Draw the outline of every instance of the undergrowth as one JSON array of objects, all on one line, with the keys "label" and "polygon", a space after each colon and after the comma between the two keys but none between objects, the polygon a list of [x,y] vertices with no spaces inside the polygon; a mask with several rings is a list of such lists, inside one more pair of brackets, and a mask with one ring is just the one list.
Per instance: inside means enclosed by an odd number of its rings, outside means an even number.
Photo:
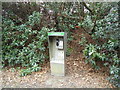
[{"label": "undergrowth", "polygon": [[119,48],[120,40],[119,31],[118,24],[119,26],[118,21],[118,14],[117,9],[118,11],[117,7],[113,7],[110,11],[110,13],[102,19],[96,21],[95,33],[91,35],[96,42],[96,44],[87,44],[85,45],[85,49],[83,51],[84,54],[86,59],[86,62],[91,64],[93,68],[98,69],[100,68],[97,64],[98,61],[102,61],[101,62],[104,66],[109,68],[109,71],[110,77],[108,78],[110,82],[112,82],[115,86],[120,87],[120,59],[119,52],[120,46]]},{"label": "undergrowth", "polygon": [[22,69],[20,73],[20,76],[24,76],[30,74],[31,74],[31,72],[37,71],[41,69],[40,66],[46,58],[47,57],[46,53],[47,47],[47,32],[56,30],[52,28],[51,29],[44,27],[41,28],[43,29],[33,29],[40,24],[41,20],[42,14],[38,12],[33,12],[32,15],[29,16],[27,22],[20,24],[22,25],[17,25],[13,20],[6,18],[3,17],[3,22],[2,26],[3,30],[2,32],[3,36],[2,39],[3,43],[2,54],[2,67],[8,66],[13,67],[17,65],[21,65],[21,67],[26,67],[26,69]]}]

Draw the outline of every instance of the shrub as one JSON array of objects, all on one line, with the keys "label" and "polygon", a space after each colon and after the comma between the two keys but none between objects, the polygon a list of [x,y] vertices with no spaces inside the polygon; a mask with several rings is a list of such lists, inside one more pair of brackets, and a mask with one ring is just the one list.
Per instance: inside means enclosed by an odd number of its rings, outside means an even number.
[{"label": "shrub", "polygon": [[97,69],[101,68],[96,64],[97,62],[98,61],[104,61],[103,64],[105,66],[109,67],[109,71],[110,75],[109,80],[117,86],[120,84],[118,83],[120,79],[120,59],[117,54],[117,53],[114,48],[116,46],[117,42],[118,41],[111,39],[113,40],[108,40],[108,42],[103,44],[102,46],[89,44],[87,45],[86,46],[84,50],[83,51],[84,54],[86,58],[86,62],[91,64],[93,67],[93,68]]},{"label": "shrub", "polygon": [[20,66],[25,67],[28,69],[24,69],[20,72],[27,74],[23,74],[20,76],[26,75],[31,73],[31,71],[36,71],[40,69],[40,65],[38,65],[44,61],[46,57],[45,52],[47,48],[47,45],[46,46],[45,43],[47,44],[47,36],[47,32],[52,31],[54,31],[53,27],[52,29],[50,29],[45,27],[41,28],[43,29],[37,30],[33,28],[39,25],[41,20],[42,14],[38,12],[34,12],[28,17],[28,21],[20,25],[17,25],[10,19],[3,18],[3,26],[2,24],[3,30],[3,39],[2,37],[3,45],[3,54],[2,65],[3,67],[7,66],[11,66],[22,65]]},{"label": "shrub", "polygon": [[[93,33],[92,35],[95,40],[96,41],[98,42],[97,45],[88,44],[85,48],[84,51],[83,51],[86,58],[87,62],[91,63],[94,68],[98,67],[97,66],[97,64],[96,64],[98,60],[103,61],[104,61],[103,64],[104,65],[108,67],[109,67],[110,76],[109,80],[117,86],[120,86],[120,64],[119,51],[120,45],[119,47],[120,41],[119,28],[119,24],[118,7],[117,5],[113,7],[112,6],[108,14],[100,19],[96,20],[95,31],[94,35]],[[102,44],[98,41],[101,39],[104,39]]]},{"label": "shrub", "polygon": [[85,46],[87,43],[86,37],[84,37],[83,33],[82,36],[81,41],[79,41],[79,44],[83,46]]},{"label": "shrub", "polygon": [[100,46],[89,44],[87,46],[86,44],[85,50],[84,48],[83,52],[86,57],[86,63],[90,63],[93,67],[93,68],[98,69],[99,69],[99,68],[96,63],[98,60],[104,61],[105,57],[105,55],[98,52],[100,48],[98,47]]}]

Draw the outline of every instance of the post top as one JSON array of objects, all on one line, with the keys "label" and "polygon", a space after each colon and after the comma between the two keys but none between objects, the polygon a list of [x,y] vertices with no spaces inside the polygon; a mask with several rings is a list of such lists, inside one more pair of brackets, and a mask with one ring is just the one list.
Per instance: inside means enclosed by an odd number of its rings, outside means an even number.
[{"label": "post top", "polygon": [[48,36],[64,36],[65,32],[48,32]]}]

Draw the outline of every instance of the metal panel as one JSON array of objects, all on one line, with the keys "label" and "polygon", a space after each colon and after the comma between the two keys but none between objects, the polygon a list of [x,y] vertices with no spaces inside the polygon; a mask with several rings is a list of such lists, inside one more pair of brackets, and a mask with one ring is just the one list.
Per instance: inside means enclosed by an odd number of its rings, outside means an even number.
[{"label": "metal panel", "polygon": [[[49,32],[48,35],[49,51],[50,60],[51,74],[51,75],[64,76],[65,74],[65,66],[66,62],[65,64],[66,55],[67,41],[67,33],[63,32]],[[63,47],[62,46],[63,43]],[[63,39],[63,42],[62,41]]]}]

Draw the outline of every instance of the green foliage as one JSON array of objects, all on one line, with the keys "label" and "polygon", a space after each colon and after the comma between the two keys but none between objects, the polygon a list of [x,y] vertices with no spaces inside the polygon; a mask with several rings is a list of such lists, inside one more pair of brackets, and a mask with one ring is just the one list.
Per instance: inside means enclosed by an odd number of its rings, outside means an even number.
[{"label": "green foliage", "polygon": [[20,76],[24,76],[29,75],[33,72],[36,72],[40,70],[41,69],[37,64],[32,67],[25,69],[21,69],[20,74]]},{"label": "green foliage", "polygon": [[20,72],[20,76],[24,76],[29,75],[32,73],[30,68],[26,69],[22,69]]},{"label": "green foliage", "polygon": [[66,40],[71,41],[75,38],[73,36],[69,36],[71,37],[67,37],[69,38]]},{"label": "green foliage", "polygon": [[70,56],[70,55],[73,50],[72,48],[67,48],[67,50],[66,55],[69,56]]},{"label": "green foliage", "polygon": [[104,48],[108,50],[109,51],[114,51],[116,48],[117,47],[119,46],[119,40],[112,38],[110,38],[106,44],[105,42],[102,46],[102,48]]},{"label": "green foliage", "polygon": [[34,11],[33,14],[28,17],[28,21],[27,24],[31,26],[34,26],[36,24],[40,24],[40,17],[43,15],[41,13]]},{"label": "green foliage", "polygon": [[15,72],[17,70],[15,68],[11,68],[10,70],[11,72]]},{"label": "green foliage", "polygon": [[[45,42],[47,45],[47,32],[51,31],[55,31],[54,30],[53,28],[49,29],[44,27],[40,30],[32,29],[36,26],[40,24],[40,22],[42,14],[38,12],[33,12],[33,14],[28,17],[28,21],[20,25],[17,25],[10,19],[3,18],[3,26],[2,24],[3,30],[3,48],[3,53],[2,66],[9,66],[22,65],[20,66],[30,68],[30,72],[28,68],[26,71],[26,69],[21,72],[25,73],[27,73],[21,76],[23,76],[29,74],[30,74],[31,71],[36,71],[40,68],[39,64],[43,62],[46,56],[45,55],[45,51],[47,47],[45,46]],[[37,64],[37,68],[36,66]]]},{"label": "green foliage", "polygon": [[103,64],[103,65],[108,67],[110,68],[109,71],[111,76],[110,76],[109,80],[117,86],[118,86],[118,82],[120,79],[120,59],[117,54],[116,50],[113,48],[115,47],[117,43],[116,43],[117,41],[112,39],[110,40],[107,41],[109,42],[102,44],[104,45],[99,46],[101,45],[94,45],[90,44],[86,45],[85,50],[84,48],[83,52],[86,58],[86,62],[91,64],[93,67],[94,68],[98,69],[100,68],[97,64],[98,61],[104,61]]},{"label": "green foliage", "polygon": [[[109,79],[109,80],[117,86],[119,86],[120,82],[120,59],[118,55],[119,53],[120,43],[119,26],[118,5],[115,3],[97,3],[93,4],[90,4],[90,6],[90,8],[93,8],[94,15],[90,15],[91,17],[92,22],[94,22],[94,26],[93,24],[94,30],[94,34],[92,34],[93,38],[94,38],[98,45],[90,45],[92,44],[87,45],[84,51],[84,54],[86,57],[87,62],[91,63],[94,68],[96,68],[98,59],[99,60],[101,61],[105,61],[103,63],[103,65],[109,67],[110,75],[111,75]],[[104,39],[104,41],[102,42],[100,42],[100,39]],[[84,27],[85,27],[84,24],[79,24],[82,25]],[[86,24],[88,27],[90,26]],[[93,7],[91,7],[91,6],[95,6]],[[104,6],[104,11],[103,9]]]},{"label": "green foliage", "polygon": [[[20,73],[20,76],[24,76],[40,70],[40,64],[47,58],[46,54],[47,50],[47,32],[50,31],[61,31],[68,32],[68,41],[72,41],[74,38],[72,37],[72,33],[74,33],[70,30],[75,30],[75,26],[78,25],[78,26],[86,28],[86,32],[93,32],[92,35],[95,40],[98,41],[98,45],[94,45],[90,44],[86,45],[87,42],[85,37],[82,37],[80,42],[78,43],[81,45],[86,46],[84,52],[85,57],[86,55],[86,62],[91,63],[94,68],[98,69],[97,61],[99,60],[105,62],[104,65],[110,68],[110,75],[111,73],[110,81],[118,85],[118,81],[120,81],[120,60],[118,56],[119,52],[116,50],[120,48],[120,39],[118,23],[119,23],[118,12],[118,7],[116,3],[110,2],[112,3],[89,2],[85,2],[88,8],[84,9],[85,5],[81,2],[77,3],[72,2],[64,3],[55,3],[57,2],[49,3],[45,3],[43,2],[38,4],[33,2],[27,3],[20,3],[16,2],[18,3],[2,3],[3,7],[2,14],[3,14],[2,35],[3,33],[2,40],[2,46],[3,44],[2,52],[3,56],[2,57],[2,65],[3,67],[7,66],[11,66],[20,65],[27,69],[22,69]],[[103,44],[99,43],[100,38],[104,38],[107,42]],[[72,48],[68,48],[67,50],[67,54],[68,56],[72,52]],[[11,69],[12,72],[16,71],[13,69]]]},{"label": "green foliage", "polygon": [[[119,87],[120,83],[120,68],[118,66],[112,65],[110,68],[110,72],[111,76],[108,78],[110,81],[111,82],[115,84],[115,85]],[[120,59],[119,60],[120,62]]]},{"label": "green foliage", "polygon": [[87,42],[86,38],[82,35],[81,41],[79,41],[79,43],[80,45],[85,46]]},{"label": "green foliage", "polygon": [[100,38],[107,38],[111,37],[117,39],[119,39],[120,38],[119,35],[119,29],[118,24],[119,26],[118,22],[119,24],[118,19],[119,21],[118,17],[119,13],[118,15],[118,7],[116,7],[118,6],[114,7],[111,9],[109,14],[102,19],[96,21],[96,28],[95,29],[96,31],[94,35],[96,38],[102,37]]},{"label": "green foliage", "polygon": [[90,30],[92,30],[92,29],[94,25],[93,20],[92,22],[91,16],[87,15],[84,17],[84,21],[78,23],[78,26],[86,28]]},{"label": "green foliage", "polygon": [[100,48],[98,47],[100,46],[89,44],[87,46],[86,44],[85,50],[84,48],[83,52],[86,57],[86,63],[90,63],[93,67],[94,68],[99,69],[99,68],[96,63],[98,60],[104,61],[105,57],[105,55],[98,52]]}]

